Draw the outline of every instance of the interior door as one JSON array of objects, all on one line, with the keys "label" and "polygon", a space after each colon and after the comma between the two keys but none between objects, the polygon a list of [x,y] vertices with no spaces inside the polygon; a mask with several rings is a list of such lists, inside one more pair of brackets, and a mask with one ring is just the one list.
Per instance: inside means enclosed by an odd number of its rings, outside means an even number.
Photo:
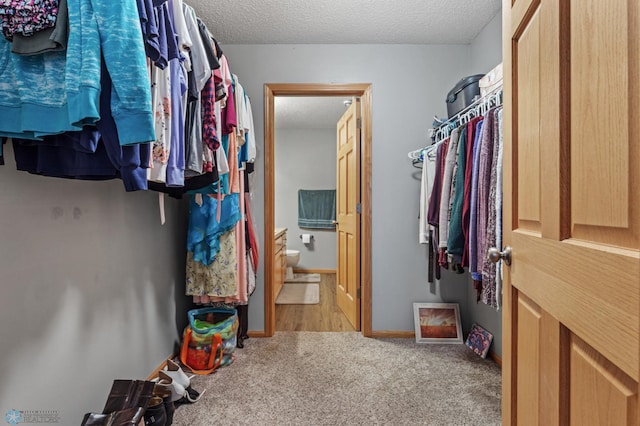
[{"label": "interior door", "polygon": [[503,268],[505,281],[503,296],[503,424],[639,425],[638,411],[640,299],[640,167],[640,2],[633,0],[503,0],[503,14],[505,94],[504,121],[504,240],[512,249],[512,266]]},{"label": "interior door", "polygon": [[356,97],[337,123],[337,172],[336,211],[337,251],[338,255],[336,280],[337,292],[337,303],[356,331],[360,329],[360,216],[358,210],[360,199],[360,102]]}]

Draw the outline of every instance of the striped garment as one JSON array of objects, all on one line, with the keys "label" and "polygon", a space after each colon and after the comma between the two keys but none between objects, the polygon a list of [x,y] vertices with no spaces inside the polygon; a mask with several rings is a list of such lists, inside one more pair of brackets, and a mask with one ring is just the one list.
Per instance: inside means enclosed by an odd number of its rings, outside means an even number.
[{"label": "striped garment", "polygon": [[[489,248],[496,246],[496,229],[497,219],[496,200],[498,188],[497,187],[498,159],[500,127],[499,119],[497,119],[498,111],[497,108],[494,114],[492,137],[493,139],[491,154],[491,161],[489,185],[487,204],[487,220],[486,233],[483,253],[487,253]],[[492,306],[496,306],[497,297],[496,290],[496,265],[485,255],[481,257],[483,258],[482,274],[482,288],[481,301],[486,304]]]},{"label": "striped garment", "polygon": [[[494,143],[493,139],[495,111],[491,109],[486,115],[483,127],[478,164],[477,187],[477,216],[476,233],[477,237],[476,246],[476,270],[482,280],[482,274],[487,246],[487,235],[490,182],[493,157],[493,149]],[[477,279],[477,274],[473,279]]]}]

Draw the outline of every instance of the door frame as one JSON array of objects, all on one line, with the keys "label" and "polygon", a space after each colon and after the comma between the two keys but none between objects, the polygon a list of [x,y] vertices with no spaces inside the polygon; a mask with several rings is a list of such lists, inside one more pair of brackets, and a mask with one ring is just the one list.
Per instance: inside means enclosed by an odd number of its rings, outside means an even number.
[{"label": "door frame", "polygon": [[371,176],[372,114],[371,97],[372,85],[368,83],[325,84],[321,83],[266,83],[264,87],[264,132],[265,146],[264,153],[265,161],[264,203],[265,221],[264,231],[265,267],[264,311],[265,337],[272,337],[275,332],[275,302],[273,294],[273,278],[275,247],[274,231],[275,225],[275,160],[274,156],[275,140],[275,109],[274,100],[275,96],[313,96],[317,97],[356,96],[361,98],[361,165],[360,169],[361,179],[361,237],[360,267],[361,309],[361,331],[363,336],[372,338],[372,286],[371,263]]}]

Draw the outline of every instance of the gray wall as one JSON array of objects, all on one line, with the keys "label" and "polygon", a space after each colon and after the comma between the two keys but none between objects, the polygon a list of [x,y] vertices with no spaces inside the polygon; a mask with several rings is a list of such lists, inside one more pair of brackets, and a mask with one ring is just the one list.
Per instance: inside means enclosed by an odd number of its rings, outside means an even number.
[{"label": "gray wall", "polygon": [[[335,129],[276,129],[275,136],[275,227],[288,227],[287,249],[300,250],[301,254],[297,268],[306,269],[336,269],[337,247],[336,232],[332,230],[310,229],[302,229],[297,226],[298,189],[336,189],[336,147],[335,143],[336,133]],[[314,237],[311,244],[305,246],[299,237],[303,233],[311,233]]]},{"label": "gray wall", "polygon": [[0,313],[2,360],[0,364],[0,413],[3,417],[8,409],[27,410],[58,410],[61,425],[78,425],[86,411],[102,412],[113,378],[144,379],[172,352],[186,321],[184,287],[186,232],[187,223],[185,204],[171,199],[166,200],[166,225],[159,225],[158,195],[150,192],[125,193],[121,181],[86,182],[42,177],[16,171],[11,147],[5,144],[7,165],[0,167]]},{"label": "gray wall", "polygon": [[[485,73],[491,70],[502,61],[501,39],[502,35],[502,30],[501,13],[498,13],[495,18],[490,21],[476,38],[471,46],[471,67],[472,73]],[[471,323],[475,322],[492,333],[494,337],[491,349],[498,355],[502,355],[502,312],[481,303],[476,303],[476,293],[473,289],[472,285],[472,281],[469,276],[468,295],[468,305],[467,316]]]},{"label": "gray wall", "polygon": [[502,16],[499,12],[483,29],[472,43],[470,53],[471,72],[481,74],[491,71],[497,65],[502,62]]}]

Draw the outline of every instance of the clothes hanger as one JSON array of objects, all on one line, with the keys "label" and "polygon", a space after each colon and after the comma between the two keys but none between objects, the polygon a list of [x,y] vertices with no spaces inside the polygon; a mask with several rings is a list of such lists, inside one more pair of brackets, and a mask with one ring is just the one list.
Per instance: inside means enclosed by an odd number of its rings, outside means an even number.
[{"label": "clothes hanger", "polygon": [[[411,159],[419,162],[424,160],[424,156],[435,157],[436,148],[448,138],[453,130],[458,127],[466,124],[471,121],[474,117],[484,117],[494,104],[497,107],[502,105],[503,90],[501,86],[492,93],[488,94],[483,98],[475,100],[474,105],[467,107],[468,109],[448,120],[441,123],[438,128],[431,129],[430,137],[433,141],[432,144],[422,149],[413,151],[408,154]],[[415,167],[416,162],[411,161]]]}]

